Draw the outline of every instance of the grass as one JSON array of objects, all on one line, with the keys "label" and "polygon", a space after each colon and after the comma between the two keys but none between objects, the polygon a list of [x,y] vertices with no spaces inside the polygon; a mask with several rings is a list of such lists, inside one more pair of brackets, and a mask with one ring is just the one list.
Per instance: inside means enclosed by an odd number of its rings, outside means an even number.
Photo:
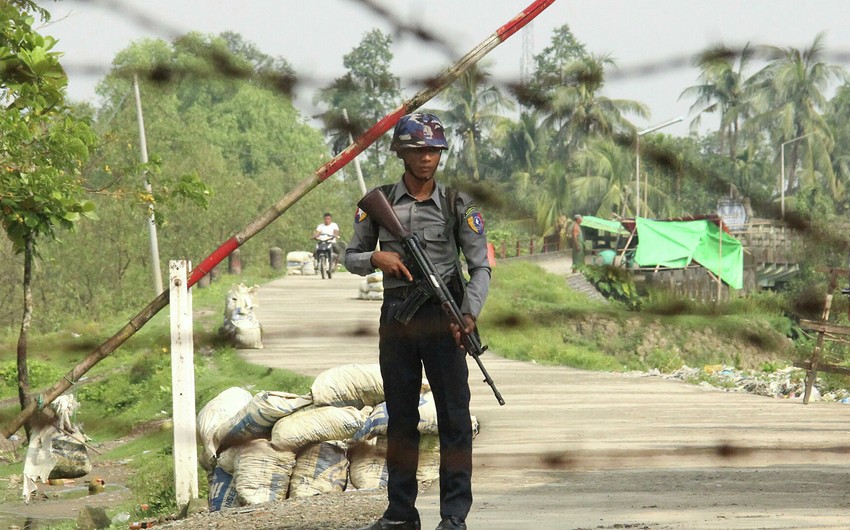
[{"label": "grass", "polygon": [[783,306],[776,296],[766,295],[737,299],[721,304],[701,304],[654,293],[644,301],[641,311],[629,311],[624,304],[595,302],[567,287],[563,279],[528,262],[501,263],[494,271],[490,295],[480,324],[484,337],[495,351],[509,358],[595,370],[647,370],[653,368],[672,371],[686,364],[693,366],[721,363],[743,366],[756,366],[766,361],[777,361],[776,356],[787,349],[785,337],[791,330],[791,321],[783,315]]},{"label": "grass", "polygon": [[[167,311],[162,311],[113,353],[92,368],[72,390],[83,405],[74,421],[82,426],[95,445],[108,441],[126,437],[143,424],[171,418],[170,324]],[[202,315],[195,319],[195,369],[196,405],[198,409],[225,389],[238,385],[254,393],[261,390],[276,390],[302,394],[308,392],[313,379],[289,371],[264,367],[244,362],[234,349],[221,343],[216,334],[221,322],[225,295],[233,283],[258,284],[263,278],[246,277],[234,278],[226,276],[206,288],[193,290],[193,308]],[[132,512],[135,506],[144,503],[150,505],[150,516],[175,512],[171,429],[155,429],[102,456],[107,459],[130,459],[137,478],[132,485],[133,499],[111,509],[108,513]],[[121,315],[105,322],[70,322],[59,332],[31,337],[28,345],[31,386],[34,391],[50,387],[112,334],[123,327],[132,315]],[[18,412],[15,360],[0,363],[0,399],[5,399],[6,406],[0,407],[0,423],[5,424]],[[20,474],[24,465],[20,462],[0,466],[0,476]],[[17,337],[0,337],[0,348],[14,352]],[[206,496],[206,474],[199,469],[200,494]]]}]

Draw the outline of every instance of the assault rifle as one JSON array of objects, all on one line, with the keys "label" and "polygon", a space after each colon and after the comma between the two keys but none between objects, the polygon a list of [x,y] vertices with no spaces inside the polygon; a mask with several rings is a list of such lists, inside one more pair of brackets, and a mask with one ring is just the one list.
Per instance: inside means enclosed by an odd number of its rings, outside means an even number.
[{"label": "assault rifle", "polygon": [[[430,258],[424,250],[423,245],[418,236],[405,229],[382,190],[377,187],[364,196],[358,203],[359,208],[403,243],[408,258],[412,259],[416,267],[413,275],[422,278],[413,292],[425,292],[436,297],[451,320],[461,331],[462,343],[467,353],[473,357],[484,376],[484,380],[491,388],[500,405],[506,404],[480,359],[487,347],[482,345],[476,332],[468,334],[464,332],[466,322],[449,289],[439,274]],[[405,319],[409,320],[411,314]]]}]

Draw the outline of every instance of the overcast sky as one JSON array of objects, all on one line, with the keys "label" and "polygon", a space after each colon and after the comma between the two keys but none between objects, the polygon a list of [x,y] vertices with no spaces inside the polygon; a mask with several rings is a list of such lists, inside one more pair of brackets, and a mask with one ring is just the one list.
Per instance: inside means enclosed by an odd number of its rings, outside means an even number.
[{"label": "overcast sky", "polygon": [[[824,32],[828,61],[850,68],[850,4],[844,0],[587,0],[579,1],[557,0],[534,21],[531,34],[535,54],[548,45],[554,29],[566,23],[591,53],[609,55],[620,69],[607,73],[606,97],[637,100],[649,105],[652,115],[648,120],[633,118],[638,127],[649,127],[683,115],[687,120],[664,129],[668,134],[687,135],[691,101],[678,100],[683,89],[697,83],[698,72],[686,59],[718,43],[737,48],[747,43],[807,48],[819,32]],[[237,32],[271,56],[286,58],[299,76],[323,85],[346,72],[341,61],[373,27],[393,33],[393,25],[356,0],[232,0],[64,0],[60,2],[38,2],[53,14],[53,21],[40,32],[57,37],[70,78],[69,94],[73,99],[95,101],[94,86],[107,71],[114,55],[133,41],[145,37],[168,39],[191,30],[208,33]],[[407,25],[421,26],[443,39],[455,56],[409,35],[394,35],[394,72],[401,77],[404,97],[410,97],[421,88],[411,82],[442,71],[457,56],[463,55],[530,4],[531,0],[376,0]],[[519,80],[524,34],[517,34],[486,56],[498,80]],[[296,105],[308,116],[320,111],[310,104],[315,86],[306,86],[297,93]]]}]

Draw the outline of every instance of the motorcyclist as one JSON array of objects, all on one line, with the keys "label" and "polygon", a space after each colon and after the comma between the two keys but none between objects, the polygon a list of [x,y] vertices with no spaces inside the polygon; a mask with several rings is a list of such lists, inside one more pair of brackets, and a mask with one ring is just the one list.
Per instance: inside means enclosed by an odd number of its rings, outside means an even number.
[{"label": "motorcyclist", "polygon": [[[323,222],[316,227],[312,238],[322,241],[330,240],[332,247],[332,267],[336,268],[340,256],[344,249],[339,249],[340,245],[338,241],[339,235],[339,226],[333,221],[331,213],[325,212],[323,218]],[[314,252],[314,258],[318,260],[318,243]]]}]

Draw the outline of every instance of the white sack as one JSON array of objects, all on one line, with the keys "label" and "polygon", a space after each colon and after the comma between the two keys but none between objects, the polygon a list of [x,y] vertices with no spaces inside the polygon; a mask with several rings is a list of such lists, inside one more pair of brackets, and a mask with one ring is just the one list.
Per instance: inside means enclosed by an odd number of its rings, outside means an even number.
[{"label": "white sack", "polygon": [[303,410],[281,419],[274,426],[271,436],[271,442],[278,450],[297,451],[311,444],[325,441],[340,440],[347,440],[363,426],[364,419],[360,411],[352,407],[317,407]]},{"label": "white sack", "polygon": [[374,489],[385,488],[387,484],[388,473],[386,463],[387,440],[386,436],[376,436],[351,448],[349,452],[350,466],[349,471],[350,485],[357,489]]},{"label": "white sack", "polygon": [[209,479],[208,507],[210,512],[214,512],[226,508],[230,508],[239,506],[238,498],[234,478],[231,473],[225,471],[220,467],[215,467]]},{"label": "white sack", "polygon": [[314,404],[319,405],[340,406],[338,407],[350,406],[361,408],[365,406],[373,406],[384,401],[383,382],[378,364],[349,364],[332,368],[323,372],[317,376],[311,388]]},{"label": "white sack", "polygon": [[200,457],[200,462],[203,467],[208,470],[213,467],[213,460],[216,454],[217,447],[214,442],[214,435],[218,428],[242,409],[252,398],[251,392],[238,387],[232,387],[223,391],[205,405],[197,415],[197,434],[203,448]]},{"label": "white sack", "polygon": [[309,397],[283,392],[264,391],[257,394],[232,417],[216,430],[212,443],[217,450],[231,447],[252,439],[269,438],[273,427],[278,420],[312,403]]},{"label": "white sack", "polygon": [[234,476],[237,495],[240,503],[248,505],[285,499],[291,475],[296,461],[295,454],[289,451],[280,451],[276,449],[265,439],[250,441],[241,448],[236,459]]},{"label": "white sack", "polygon": [[309,496],[344,491],[348,480],[349,461],[346,456],[345,445],[340,442],[321,442],[321,443],[309,445],[297,454],[296,463],[290,482],[289,498]]}]

